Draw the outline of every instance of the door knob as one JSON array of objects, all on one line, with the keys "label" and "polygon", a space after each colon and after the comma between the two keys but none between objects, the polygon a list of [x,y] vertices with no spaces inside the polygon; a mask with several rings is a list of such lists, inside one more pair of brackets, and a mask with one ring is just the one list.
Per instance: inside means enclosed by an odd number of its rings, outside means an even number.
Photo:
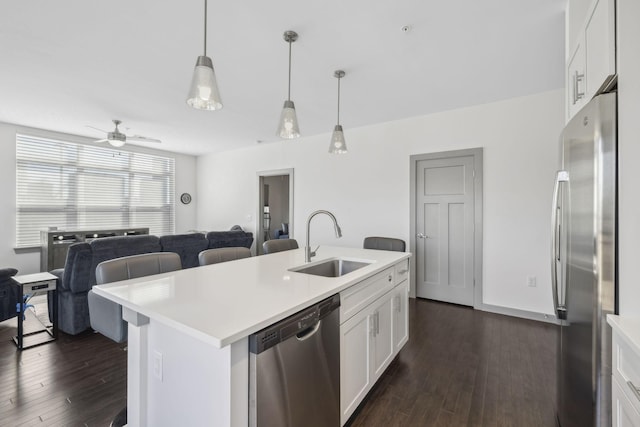
[{"label": "door knob", "polygon": [[425,239],[429,237],[427,236],[426,235],[422,233],[418,233],[417,236],[418,238]]}]

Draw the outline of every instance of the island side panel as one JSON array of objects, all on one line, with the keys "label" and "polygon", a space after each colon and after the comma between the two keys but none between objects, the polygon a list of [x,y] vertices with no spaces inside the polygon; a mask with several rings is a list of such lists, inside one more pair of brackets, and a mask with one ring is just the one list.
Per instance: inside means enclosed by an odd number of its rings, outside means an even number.
[{"label": "island side panel", "polygon": [[[248,423],[248,339],[244,338],[230,345],[219,349],[213,346],[151,319],[147,339],[147,389],[146,416],[147,426],[204,425],[227,427],[246,427]],[[135,345],[129,340],[129,346]]]}]

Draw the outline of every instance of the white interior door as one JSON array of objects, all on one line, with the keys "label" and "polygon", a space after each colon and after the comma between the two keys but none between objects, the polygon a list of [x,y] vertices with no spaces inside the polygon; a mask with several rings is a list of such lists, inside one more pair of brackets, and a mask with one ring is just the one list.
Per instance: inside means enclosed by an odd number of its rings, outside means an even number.
[{"label": "white interior door", "polygon": [[416,164],[415,224],[416,238],[415,242],[416,272],[416,296],[470,306],[474,306],[474,174],[474,155],[419,160]]}]

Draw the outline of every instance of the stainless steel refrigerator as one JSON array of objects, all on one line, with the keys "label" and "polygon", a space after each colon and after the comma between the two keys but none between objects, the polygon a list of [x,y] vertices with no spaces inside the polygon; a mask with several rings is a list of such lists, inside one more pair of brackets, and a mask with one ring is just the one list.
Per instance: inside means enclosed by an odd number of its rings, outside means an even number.
[{"label": "stainless steel refrigerator", "polygon": [[557,419],[561,427],[611,426],[611,331],[606,322],[606,314],[617,312],[616,285],[616,140],[617,127],[616,110],[616,92],[596,96],[566,125],[561,137],[562,169],[557,174],[553,196],[552,223],[552,286],[556,315],[561,322],[558,355]]}]

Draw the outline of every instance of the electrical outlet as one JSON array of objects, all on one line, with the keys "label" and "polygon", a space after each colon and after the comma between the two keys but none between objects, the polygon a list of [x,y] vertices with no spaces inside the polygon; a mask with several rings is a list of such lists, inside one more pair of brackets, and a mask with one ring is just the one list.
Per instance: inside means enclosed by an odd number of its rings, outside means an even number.
[{"label": "electrical outlet", "polygon": [[528,276],[527,279],[527,286],[532,287],[536,287],[537,285],[537,280],[536,276]]},{"label": "electrical outlet", "polygon": [[163,380],[163,354],[156,350],[154,351],[153,360],[153,370],[154,376],[160,380],[161,383]]}]

